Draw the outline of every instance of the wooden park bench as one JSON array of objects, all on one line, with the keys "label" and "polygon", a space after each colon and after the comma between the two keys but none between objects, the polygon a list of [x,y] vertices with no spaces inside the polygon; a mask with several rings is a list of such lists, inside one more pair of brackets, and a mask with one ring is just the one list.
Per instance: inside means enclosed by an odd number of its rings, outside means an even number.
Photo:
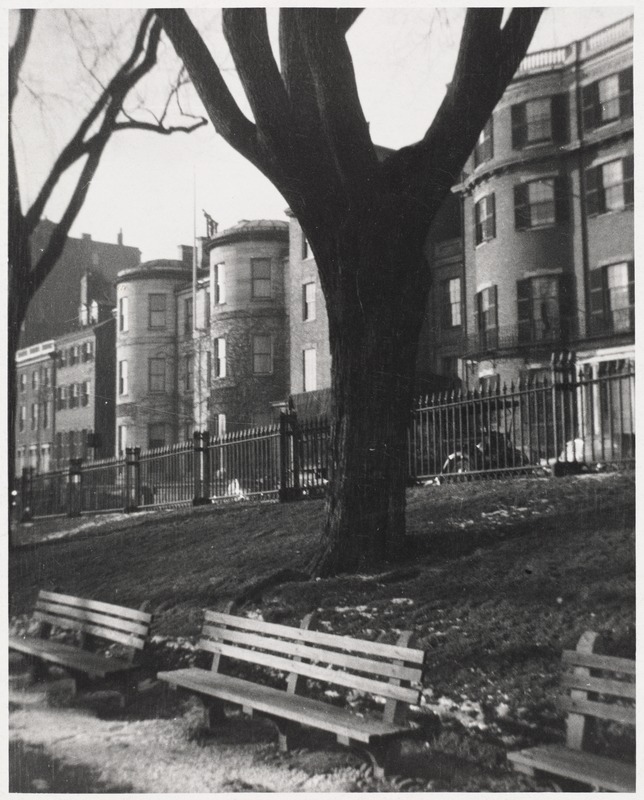
[{"label": "wooden park bench", "polygon": [[[49,665],[64,667],[73,677],[110,679],[119,683],[123,692],[122,703],[130,696],[132,672],[140,667],[139,658],[147,639],[152,617],[146,612],[112,604],[41,590],[38,596],[33,617],[39,623],[37,635],[13,636],[9,637],[9,648],[27,655],[32,662],[36,673],[46,673]],[[121,652],[117,655],[94,652],[103,641],[106,645],[115,643]]]},{"label": "wooden park bench", "polygon": [[[206,707],[208,726],[224,720],[223,703],[238,705],[248,716],[255,714],[269,719],[277,726],[280,750],[287,751],[300,724],[334,733],[339,743],[362,750],[370,757],[377,775],[382,777],[389,749],[400,738],[417,732],[405,723],[407,704],[418,704],[420,699],[424,651],[408,647],[411,632],[401,634],[396,646],[310,630],[312,614],[305,617],[299,628],[206,610],[199,648],[213,658],[209,669],[196,667],[158,673],[158,678],[175,688],[182,688],[199,697]],[[307,695],[307,679],[327,685],[343,686],[384,700],[384,709],[378,719],[361,716],[347,709]],[[279,671],[286,676],[284,688],[276,688],[222,673],[225,659],[228,672],[232,661],[241,661]]]},{"label": "wooden park bench", "polygon": [[594,652],[598,637],[595,632],[585,632],[580,639],[576,650],[565,650],[562,656],[563,666],[567,670],[562,679],[562,686],[569,692],[560,698],[559,705],[568,714],[566,724],[567,733],[566,745],[552,745],[540,746],[507,754],[515,770],[533,776],[544,773],[575,780],[597,789],[625,792],[635,792],[635,765],[590,753],[586,749],[590,726],[600,720],[635,727],[635,660],[601,655]]}]

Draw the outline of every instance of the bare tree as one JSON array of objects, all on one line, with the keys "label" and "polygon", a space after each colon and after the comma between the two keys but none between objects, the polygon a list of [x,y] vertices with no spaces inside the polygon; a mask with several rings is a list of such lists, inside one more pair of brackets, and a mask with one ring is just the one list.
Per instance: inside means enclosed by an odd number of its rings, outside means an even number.
[{"label": "bare tree", "polygon": [[279,10],[279,68],[270,45],[265,8],[238,8],[223,10],[223,31],[255,120],[244,116],[227,87],[209,49],[185,10],[156,9],[166,32],[189,73],[217,132],[270,179],[284,196],[312,246],[328,311],[332,365],[332,477],[322,544],[311,570],[318,575],[355,571],[362,564],[397,556],[405,547],[406,436],[419,334],[432,277],[421,253],[430,226],[451,186],[455,184],[478,136],[522,60],[543,10],[539,8],[513,9],[504,24],[502,8],[469,8],[466,14],[455,71],[438,112],[421,140],[397,151],[380,163],[361,106],[346,35],[362,9],[286,8]]},{"label": "bare tree", "polygon": [[[60,257],[71,227],[84,203],[90,185],[109,141],[114,134],[124,130],[141,130],[164,134],[192,131],[207,123],[204,118],[189,117],[183,125],[167,125],[168,113],[172,102],[178,103],[178,92],[186,79],[181,75],[169,89],[168,96],[160,114],[155,117],[148,112],[144,117],[127,112],[125,104],[129,97],[155,65],[161,32],[161,23],[150,10],[142,16],[131,50],[109,80],[103,83],[92,73],[99,88],[96,99],[56,158],[32,204],[24,209],[14,148],[15,121],[12,115],[15,101],[21,87],[21,75],[29,49],[36,15],[34,9],[24,9],[19,12],[17,32],[9,53],[9,166],[8,189],[9,224],[8,249],[9,273],[8,364],[9,384],[9,476],[14,475],[15,443],[14,421],[16,392],[15,356],[21,327],[31,300]],[[70,171],[79,165],[80,169],[61,218],[43,251],[34,254],[31,245],[31,238],[55,190]],[[95,64],[87,67],[92,71]]]}]

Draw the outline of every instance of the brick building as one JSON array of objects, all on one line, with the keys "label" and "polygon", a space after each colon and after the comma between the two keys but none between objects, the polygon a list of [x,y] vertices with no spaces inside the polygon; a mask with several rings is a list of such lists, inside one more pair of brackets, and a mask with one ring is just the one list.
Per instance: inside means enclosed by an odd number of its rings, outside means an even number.
[{"label": "brick building", "polygon": [[[139,248],[123,245],[123,234],[119,232],[116,243],[94,241],[90,234],[83,234],[81,238],[68,237],[60,258],[30,303],[20,337],[20,347],[24,347],[56,337],[67,332],[77,319],[77,310],[81,301],[79,290],[82,277],[88,270],[103,278],[110,302],[113,306],[115,294],[114,286],[118,271],[134,266],[140,262]],[[46,219],[40,222],[35,231],[31,242],[33,254],[41,253],[57,225]]]},{"label": "brick building", "polygon": [[32,468],[36,473],[49,471],[52,467],[52,459],[55,425],[54,393],[55,389],[55,341],[49,340],[19,350],[16,355],[17,389],[16,428],[15,432],[16,454],[15,466],[16,474],[20,475],[25,468]]}]

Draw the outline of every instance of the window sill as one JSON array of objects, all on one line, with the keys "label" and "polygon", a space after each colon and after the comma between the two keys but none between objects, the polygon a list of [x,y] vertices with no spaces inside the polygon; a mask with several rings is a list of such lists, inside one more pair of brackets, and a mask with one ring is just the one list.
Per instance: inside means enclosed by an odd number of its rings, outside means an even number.
[{"label": "window sill", "polygon": [[594,219],[614,214],[620,214],[626,211],[633,211],[635,206],[630,204],[618,209],[612,209],[598,212],[587,215],[589,219]]},{"label": "window sill", "polygon": [[545,223],[537,225],[524,227],[525,228],[515,228],[516,233],[521,233],[528,232],[538,230],[548,230],[554,228],[560,224],[566,224],[564,223],[555,222],[549,223]]},{"label": "window sill", "polygon": [[491,237],[493,238],[487,239],[477,244],[475,244],[475,249],[477,249],[492,242],[497,238],[495,237]]}]

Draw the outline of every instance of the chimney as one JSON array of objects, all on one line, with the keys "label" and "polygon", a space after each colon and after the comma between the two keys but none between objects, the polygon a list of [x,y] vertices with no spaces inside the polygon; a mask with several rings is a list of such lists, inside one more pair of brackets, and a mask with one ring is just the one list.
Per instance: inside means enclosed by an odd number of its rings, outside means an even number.
[{"label": "chimney", "polygon": [[122,229],[120,229],[117,236],[117,244],[120,246],[124,245],[123,244],[123,234]]},{"label": "chimney", "polygon": [[183,266],[190,267],[192,266],[192,260],[193,248],[188,245],[179,245],[179,260],[182,262]]}]

